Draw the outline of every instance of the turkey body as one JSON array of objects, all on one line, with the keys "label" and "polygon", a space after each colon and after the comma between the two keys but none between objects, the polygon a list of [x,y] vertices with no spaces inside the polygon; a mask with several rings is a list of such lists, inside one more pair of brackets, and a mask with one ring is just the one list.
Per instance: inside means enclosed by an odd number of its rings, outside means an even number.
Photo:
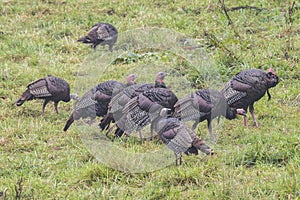
[{"label": "turkey body", "polygon": [[92,26],[92,27],[87,34],[87,35],[79,39],[78,38],[78,42],[89,43],[91,44],[91,48],[97,49],[95,48],[99,45],[103,46],[106,45],[110,46],[109,47],[109,49],[112,53],[113,49],[113,45],[116,43],[118,36],[118,32],[116,28],[112,25],[107,23],[98,23]]},{"label": "turkey body", "polygon": [[66,131],[75,120],[79,120],[81,118],[89,118],[93,119],[97,117],[102,117],[106,115],[108,110],[108,105],[111,100],[113,94],[122,91],[124,88],[134,84],[137,77],[134,73],[127,76],[127,82],[126,84],[113,80],[106,81],[101,83],[97,85],[87,92],[80,98],[75,106],[74,110],[67,121],[63,130]]},{"label": "turkey body", "polygon": [[49,75],[49,76],[37,80],[31,83],[27,86],[27,89],[16,102],[16,106],[20,106],[26,101],[36,99],[44,99],[44,101],[42,109],[42,115],[44,115],[44,111],[46,106],[50,101],[54,102],[55,109],[58,114],[58,105],[59,101],[69,102],[71,98],[70,97],[70,87],[68,83],[64,80],[58,77]]},{"label": "turkey body", "polygon": [[101,117],[105,115],[106,114],[108,109],[108,105],[111,99],[112,95],[115,90],[118,90],[126,86],[122,83],[117,81],[111,80],[110,80],[99,84],[94,87],[83,95],[78,101],[75,106],[74,110],[70,116],[63,130],[67,132],[68,129],[74,121],[74,120],[78,120],[81,118],[89,118],[93,119],[97,117],[95,116]]},{"label": "turkey body", "polygon": [[155,130],[158,134],[159,138],[167,145],[167,147],[173,151],[176,157],[176,165],[181,164],[182,153],[190,154],[194,154],[198,155],[198,150],[208,155],[212,155],[214,152],[210,147],[206,145],[204,141],[197,137],[193,131],[185,125],[177,118],[171,117],[165,118],[167,117],[162,117],[154,123]]},{"label": "turkey body", "polygon": [[108,129],[112,121],[113,122],[118,121],[123,115],[123,109],[126,104],[132,99],[142,93],[150,89],[155,88],[166,88],[166,86],[164,82],[163,81],[166,75],[167,74],[163,72],[159,72],[156,74],[155,85],[148,83],[143,83],[131,85],[127,87],[126,87],[121,91],[117,93],[114,94],[109,105],[109,110],[107,115],[102,119],[100,124],[99,125],[99,126],[101,130]]},{"label": "turkey body", "polygon": [[[272,68],[270,68],[267,73],[259,69],[254,69],[246,70],[242,71],[237,74],[228,82],[225,85],[221,91],[227,101],[228,105],[233,108],[243,108],[246,112],[248,107],[254,121],[255,126],[258,126],[254,113],[254,103],[262,98],[267,91],[269,101],[271,98],[269,91],[269,89],[276,86],[279,81],[278,77]],[[245,125],[247,125],[247,121],[245,116],[244,121]]]},{"label": "turkey body", "polygon": [[[147,125],[153,122],[159,116],[159,112],[161,108],[169,108],[174,113],[174,106],[178,99],[174,93],[170,90],[166,88],[153,88],[146,91],[131,99],[124,107],[122,111],[123,115],[116,123],[119,128],[116,132],[116,136],[121,136],[125,132],[129,134],[134,131],[139,131]],[[153,128],[151,125],[151,139],[153,135]],[[141,133],[140,136],[141,138]]]},{"label": "turkey body", "polygon": [[111,123],[112,122],[117,121],[123,116],[123,112],[122,111],[124,107],[131,99],[135,97],[139,94],[154,87],[154,85],[146,83],[144,84],[135,84],[125,88],[121,91],[116,93],[112,98],[109,104],[108,109],[109,110],[107,115],[102,119],[100,124],[99,125],[99,126],[101,130],[108,129]]},{"label": "turkey body", "polygon": [[222,115],[228,119],[232,119],[236,118],[237,111],[233,108],[230,108],[226,100],[223,95],[219,92],[215,90],[211,89],[202,89],[190,94],[179,100],[175,105],[175,112],[174,116],[175,116],[183,121],[187,121],[194,120],[195,122],[192,127],[192,130],[195,130],[198,124],[199,123],[207,119],[208,129],[211,135],[213,140],[216,141],[216,137],[213,133],[211,123],[213,119]]}]

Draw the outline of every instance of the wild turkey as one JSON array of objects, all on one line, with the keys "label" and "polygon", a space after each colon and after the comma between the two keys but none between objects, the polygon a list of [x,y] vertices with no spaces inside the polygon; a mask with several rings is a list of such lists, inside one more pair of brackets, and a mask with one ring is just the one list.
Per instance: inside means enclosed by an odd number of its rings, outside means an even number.
[{"label": "wild turkey", "polygon": [[27,85],[27,89],[17,101],[15,102],[17,106],[21,106],[25,101],[36,99],[44,99],[44,101],[42,109],[42,115],[44,116],[45,107],[50,101],[54,101],[55,110],[57,114],[59,113],[58,109],[58,105],[59,101],[69,102],[71,98],[76,98],[74,94],[70,96],[70,87],[68,83],[64,80],[58,77],[49,75],[47,77],[39,79]]},{"label": "wild turkey", "polygon": [[136,80],[137,76],[133,74],[132,74],[127,77],[127,83],[125,86],[123,83],[116,81],[112,80],[106,81],[102,83],[99,84],[87,92],[79,99],[75,106],[74,110],[67,121],[63,130],[67,132],[68,129],[74,121],[74,120],[78,120],[81,118],[86,118],[90,117],[92,119],[96,118],[96,116],[101,117],[107,114],[108,106],[109,103],[114,92],[122,90],[123,88],[135,83],[135,78]]},{"label": "wild turkey", "polygon": [[[159,116],[159,112],[162,107],[171,109],[172,112],[174,112],[174,106],[178,99],[174,93],[170,90],[166,88],[153,88],[142,93],[130,100],[125,106],[123,110],[123,114],[122,118],[115,122],[119,129],[115,132],[116,136],[122,136],[124,131],[128,134],[134,131],[138,131],[140,134],[140,138],[142,139],[141,133],[140,133],[141,129],[147,125],[153,122]],[[151,140],[153,136],[153,128],[152,123],[151,126]]]},{"label": "wild turkey", "polygon": [[77,40],[79,42],[87,43],[91,43],[91,48],[97,49],[96,48],[96,46],[100,44],[101,46],[108,45],[111,52],[113,51],[113,46],[117,40],[118,36],[118,32],[116,28],[112,25],[107,23],[98,23],[92,26],[92,27],[87,34],[87,35]]},{"label": "wild turkey", "polygon": [[100,125],[99,123],[99,128],[102,130],[108,129],[111,123],[111,122],[118,121],[122,116],[123,115],[122,110],[126,104],[127,103],[133,98],[140,94],[141,93],[148,90],[152,88],[165,88],[166,86],[164,82],[163,81],[166,75],[167,74],[163,72],[159,72],[156,74],[155,85],[147,83],[135,84],[125,88],[120,92],[115,94],[112,98],[110,103],[109,104],[109,110],[107,115],[102,119]]},{"label": "wild turkey", "polygon": [[181,164],[182,160],[182,153],[188,154],[194,154],[198,155],[198,150],[208,155],[213,155],[214,151],[208,146],[204,142],[204,141],[197,137],[195,133],[190,129],[181,121],[177,118],[171,117],[167,117],[169,109],[163,108],[160,112],[160,116],[153,124],[155,130],[158,134],[159,138],[167,145],[167,147],[173,151],[176,157],[176,165],[180,164]]},{"label": "wild turkey", "polygon": [[[269,92],[269,89],[276,86],[279,81],[278,77],[273,69],[269,68],[267,73],[259,69],[254,69],[246,70],[242,71],[237,74],[227,83],[225,85],[221,91],[228,103],[230,107],[235,108],[243,108],[247,112],[248,106],[255,125],[258,128],[258,124],[254,114],[254,103],[263,97],[267,91],[268,96],[268,100],[270,100],[271,96]],[[246,114],[244,117],[244,125],[247,126]]]},{"label": "wild turkey", "polygon": [[164,80],[165,76],[168,75],[164,72],[159,72],[156,74],[155,87],[156,88],[167,88],[163,80]]},{"label": "wild turkey", "polygon": [[201,89],[179,100],[175,105],[175,112],[174,116],[184,121],[194,120],[195,122],[192,127],[192,130],[195,130],[198,124],[199,123],[205,120],[207,120],[208,129],[210,134],[212,137],[213,141],[216,141],[216,138],[212,130],[212,125],[211,123],[214,118],[218,117],[223,116],[230,120],[236,118],[237,114],[245,115],[245,110],[241,109],[230,108],[225,99],[223,95],[219,92],[215,90],[211,89]]}]

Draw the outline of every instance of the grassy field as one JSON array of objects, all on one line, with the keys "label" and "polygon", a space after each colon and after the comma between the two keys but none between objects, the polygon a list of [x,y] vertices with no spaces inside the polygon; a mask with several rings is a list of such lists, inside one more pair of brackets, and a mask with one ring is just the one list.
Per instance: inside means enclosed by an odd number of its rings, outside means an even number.
[{"label": "grassy field", "polygon": [[[215,0],[191,1],[144,1],[143,3],[134,1],[87,1],[61,0],[25,1],[3,0],[0,7],[0,63],[1,69],[0,78],[0,199],[157,199],[300,199],[300,132],[298,126],[300,115],[300,98],[299,94],[300,76],[299,54],[300,50],[299,2],[273,0],[249,1],[225,1],[227,17],[220,1]],[[157,170],[140,173],[124,172],[99,161],[100,159],[92,153],[80,135],[80,130],[73,126],[65,133],[62,129],[73,107],[73,102],[59,104],[60,114],[56,115],[52,104],[48,104],[44,117],[41,116],[42,101],[37,100],[25,103],[21,108],[13,104],[26,88],[28,83],[50,74],[62,77],[70,83],[72,92],[80,92],[80,81],[85,80],[84,74],[92,74],[98,80],[90,79],[92,86],[104,80],[115,79],[123,81],[127,73],[136,72],[139,76],[138,81],[151,81],[156,71],[163,69],[171,75],[164,81],[173,88],[179,97],[197,88],[212,87],[220,89],[221,85],[242,69],[255,68],[267,69],[273,67],[280,78],[280,83],[269,91],[273,97],[269,102],[265,96],[255,105],[259,128],[254,128],[249,114],[249,127],[243,127],[242,117],[231,121],[222,120],[220,125],[214,124],[218,137],[218,142],[212,146],[217,154],[211,157],[202,156],[183,156],[184,163],[180,166],[175,166],[174,162],[167,166]],[[174,34],[155,42],[161,48],[144,48],[118,55],[118,51],[109,55],[106,47],[93,52],[88,46],[75,41],[82,36],[97,22],[107,22],[112,24],[119,30],[120,36],[119,44],[129,38],[129,33],[139,33],[139,28],[157,27],[163,29],[165,33],[172,33],[184,36],[184,47],[179,53],[165,48],[174,43],[165,44]],[[140,143],[137,138],[116,140],[114,145],[134,153],[154,150],[164,146],[158,141]],[[196,65],[183,55],[189,56],[200,50],[209,58]],[[118,151],[107,149],[107,157],[121,165],[124,164]],[[198,125],[197,134],[203,138],[208,138],[206,123]],[[141,35],[133,41],[151,45],[151,41]],[[189,40],[197,46],[199,50],[190,50]],[[105,66],[97,72],[88,70],[99,66]],[[173,77],[178,77],[186,82],[182,85]]]}]

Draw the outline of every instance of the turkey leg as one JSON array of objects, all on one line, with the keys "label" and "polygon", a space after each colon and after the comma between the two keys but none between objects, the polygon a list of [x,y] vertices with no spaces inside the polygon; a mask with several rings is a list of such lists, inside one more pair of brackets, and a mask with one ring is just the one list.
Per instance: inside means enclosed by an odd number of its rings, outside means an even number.
[{"label": "turkey leg", "polygon": [[208,125],[208,129],[213,141],[216,142],[216,138],[212,130],[212,127],[211,120],[207,120]]},{"label": "turkey leg", "polygon": [[54,104],[56,113],[59,114],[58,107],[58,102],[55,102]]},{"label": "turkey leg", "polygon": [[48,99],[45,99],[42,107],[42,116],[44,116],[44,114],[45,108],[49,101]]},{"label": "turkey leg", "polygon": [[258,125],[254,112],[254,105],[252,104],[250,105],[249,106],[249,110],[253,119],[254,123],[255,126],[258,127]]}]

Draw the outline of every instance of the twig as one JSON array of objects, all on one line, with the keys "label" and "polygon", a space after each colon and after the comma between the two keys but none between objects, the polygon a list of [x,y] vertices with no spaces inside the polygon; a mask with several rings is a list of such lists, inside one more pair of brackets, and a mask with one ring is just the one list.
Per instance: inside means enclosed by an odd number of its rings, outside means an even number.
[{"label": "twig", "polygon": [[233,52],[228,49],[222,42],[217,39],[215,35],[212,34],[205,31],[204,33],[204,37],[205,35],[209,40],[211,44],[212,45],[216,47],[220,48],[232,58],[232,59],[237,60],[238,60],[238,59]]},{"label": "twig", "polygon": [[233,23],[231,19],[228,14],[226,7],[224,3],[224,0],[219,0],[219,2],[221,5],[222,10],[223,10],[226,17],[228,21],[228,25],[232,25]]},{"label": "twig", "polygon": [[245,9],[249,9],[256,10],[260,12],[266,9],[264,8],[259,8],[254,6],[250,6],[246,5],[247,6],[240,6],[229,8],[228,7],[227,11],[235,11]]},{"label": "twig", "polygon": [[288,23],[290,24],[294,23],[293,22],[292,16],[294,12],[295,2],[294,0],[292,4],[292,5],[288,7]]},{"label": "twig", "polygon": [[287,28],[286,35],[288,39],[287,40],[286,46],[286,50],[284,54],[285,59],[289,60],[290,56],[288,52],[293,49],[293,42],[291,38],[293,36],[291,35],[292,31],[293,19],[292,17],[294,12],[295,5],[295,1],[293,1],[292,4],[290,4],[287,10],[286,21]]},{"label": "twig", "polygon": [[228,26],[231,26],[233,31],[234,31],[236,37],[237,37],[241,38],[237,31],[236,30],[232,20],[231,19],[227,11],[227,9],[225,5],[224,0],[219,0],[219,2],[221,5],[221,9],[223,10],[226,17],[228,21]]},{"label": "twig", "polygon": [[17,182],[15,186],[16,197],[15,195],[16,199],[16,200],[20,200],[21,198],[21,196],[23,188],[22,184],[23,180],[21,177]]}]

